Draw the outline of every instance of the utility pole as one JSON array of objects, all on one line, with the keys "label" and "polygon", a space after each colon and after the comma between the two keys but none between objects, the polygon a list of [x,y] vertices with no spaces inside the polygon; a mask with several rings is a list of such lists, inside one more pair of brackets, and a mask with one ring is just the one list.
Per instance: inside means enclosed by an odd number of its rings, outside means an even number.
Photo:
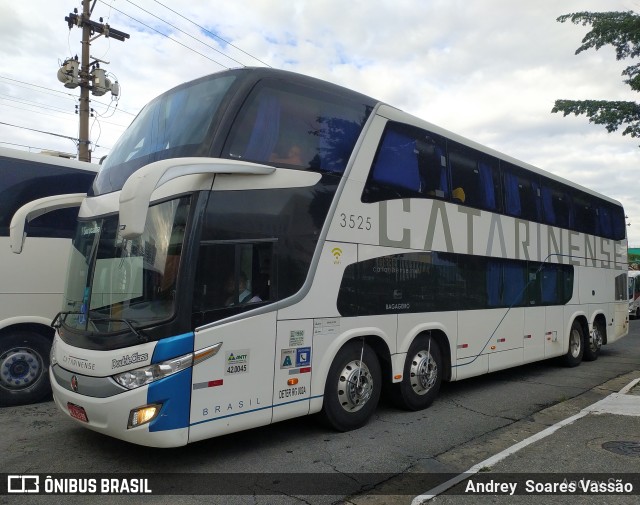
[{"label": "utility pole", "polygon": [[101,17],[99,23],[90,19],[92,12],[97,0],[90,6],[91,0],[82,0],[82,14],[78,15],[77,8],[65,18],[70,29],[74,26],[82,28],[82,42],[81,61],[78,62],[77,57],[66,59],[58,73],[58,78],[67,88],[74,88],[80,85],[79,117],[78,159],[82,161],[91,162],[91,154],[89,132],[89,121],[91,113],[90,104],[90,92],[96,96],[101,96],[110,90],[113,96],[119,96],[119,86],[117,82],[112,82],[106,78],[106,72],[100,68],[100,63],[108,63],[95,58],[91,63],[90,46],[92,41],[103,35],[121,41],[129,38],[129,34],[113,29],[107,24],[103,24]]}]

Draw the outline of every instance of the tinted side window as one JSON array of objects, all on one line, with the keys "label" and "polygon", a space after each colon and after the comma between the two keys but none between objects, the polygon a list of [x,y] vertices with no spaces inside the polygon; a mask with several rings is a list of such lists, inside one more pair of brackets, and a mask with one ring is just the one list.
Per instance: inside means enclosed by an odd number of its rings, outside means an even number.
[{"label": "tinted side window", "polygon": [[452,198],[454,202],[463,203],[470,206],[493,211],[501,210],[500,202],[501,198],[498,165],[498,160],[468,147],[452,142],[448,142],[448,153],[451,170],[452,188]]},{"label": "tinted side window", "polygon": [[573,208],[572,207],[567,187],[558,183],[547,179],[543,179],[542,184],[542,203],[544,222],[550,225],[565,228],[571,228],[574,224]]},{"label": "tinted side window", "polygon": [[[10,221],[16,211],[23,205],[31,201],[48,196],[70,193],[87,193],[96,173],[55,165],[8,158],[1,158],[0,163],[0,236],[8,236]],[[57,212],[51,215],[45,215],[32,221],[29,225],[28,232],[31,236],[55,237],[59,236],[71,238],[73,233],[69,234],[69,229],[76,228],[74,222],[78,212],[77,208]],[[66,232],[60,232],[57,228],[66,228]]]},{"label": "tinted side window", "polygon": [[505,210],[506,214],[515,217],[527,220],[537,221],[541,221],[540,185],[536,174],[522,170],[508,163],[503,163]]},{"label": "tinted side window", "polygon": [[587,194],[575,191],[572,195],[573,211],[575,218],[575,230],[584,233],[595,235],[597,230],[597,209],[592,198]]},{"label": "tinted side window", "polygon": [[70,239],[74,237],[77,224],[78,207],[61,209],[47,213],[34,219],[27,224],[26,231],[28,236],[32,236],[52,238],[66,238]]},{"label": "tinted side window", "polygon": [[252,93],[233,126],[223,152],[223,157],[272,164],[279,166],[342,173],[346,166],[364,124],[370,112],[370,108],[364,104],[305,87],[264,80]]},{"label": "tinted side window", "polygon": [[276,300],[274,251],[277,241],[267,241],[230,243],[226,242],[201,243],[196,271],[193,304],[193,320],[195,325],[201,325],[253,308],[257,305]]},{"label": "tinted side window", "polygon": [[569,265],[544,264],[532,262],[443,253],[416,252],[376,258],[351,265],[346,268],[337,302],[339,312],[344,316],[369,315],[392,313],[405,313],[519,307],[533,305],[559,305],[568,303],[573,293],[573,267]]},{"label": "tinted side window", "polygon": [[449,176],[446,155],[446,143],[444,138],[425,130],[390,122],[384,133],[362,196],[363,202],[374,202],[391,199],[421,197],[448,199],[450,194]]}]

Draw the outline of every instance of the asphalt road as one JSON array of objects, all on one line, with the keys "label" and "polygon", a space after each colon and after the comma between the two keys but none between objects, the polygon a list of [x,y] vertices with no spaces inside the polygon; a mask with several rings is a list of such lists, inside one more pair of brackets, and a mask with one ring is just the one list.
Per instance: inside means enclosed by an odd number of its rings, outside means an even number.
[{"label": "asphalt road", "polygon": [[[640,371],[640,321],[632,321],[629,336],[603,348],[599,360],[569,369],[552,360],[533,364],[443,386],[440,396],[428,410],[413,413],[400,411],[383,399],[372,421],[362,429],[347,433],[336,433],[324,427],[313,417],[301,418],[201,442],[177,449],[155,449],[136,446],[97,434],[78,426],[59,412],[50,401],[35,405],[0,409],[0,450],[3,472],[17,474],[66,475],[81,478],[115,473],[125,476],[143,474],[165,489],[175,485],[180,495],[126,496],[94,496],[91,503],[106,504],[147,503],[151,504],[248,503],[255,504],[410,503],[414,495],[429,490],[434,472],[458,473],[613,391],[631,372]],[[46,503],[85,504],[87,496],[34,496],[2,495],[0,503]]]}]

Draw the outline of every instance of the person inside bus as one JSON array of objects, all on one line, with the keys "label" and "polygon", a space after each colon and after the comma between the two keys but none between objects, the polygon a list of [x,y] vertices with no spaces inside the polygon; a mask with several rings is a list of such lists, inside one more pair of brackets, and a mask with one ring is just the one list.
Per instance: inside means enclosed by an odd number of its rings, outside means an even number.
[{"label": "person inside bus", "polygon": [[281,156],[277,153],[272,153],[269,161],[276,163],[282,163],[292,165],[303,166],[302,155],[302,148],[298,145],[293,144],[289,149],[286,156]]},{"label": "person inside bus", "polygon": [[248,287],[248,282],[246,274],[244,272],[240,272],[238,280],[238,294],[236,298],[235,283],[235,276],[232,274],[228,277],[224,287],[226,296],[227,296],[224,306],[232,306],[238,303],[242,304],[245,303],[255,303],[263,300],[258,296],[253,296],[251,291]]}]

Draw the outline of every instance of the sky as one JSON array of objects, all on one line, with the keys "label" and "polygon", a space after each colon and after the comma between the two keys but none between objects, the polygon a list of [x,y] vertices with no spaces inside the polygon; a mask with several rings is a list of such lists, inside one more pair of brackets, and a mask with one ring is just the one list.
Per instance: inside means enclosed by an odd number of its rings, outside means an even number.
[{"label": "sky", "polygon": [[[550,113],[556,99],[599,99],[640,101],[640,97],[623,82],[622,69],[636,61],[617,61],[611,47],[574,54],[589,28],[555,21],[559,15],[575,12],[640,11],[640,0],[540,0],[524,2],[509,0],[300,0],[97,0],[91,17],[131,36],[123,42],[101,36],[91,43],[91,56],[107,62],[100,65],[121,88],[117,101],[109,93],[92,99],[91,138],[95,161],[104,156],[147,101],[178,84],[228,68],[265,65],[306,74],[357,90],[451,131],[620,201],[626,208],[630,246],[640,247],[640,188],[635,188],[640,175],[640,141],[589,123],[587,118]],[[80,89],[67,89],[56,78],[62,61],[81,53],[81,29],[69,28],[64,18],[75,8],[81,11],[81,0],[0,0],[0,146],[33,151],[48,150],[77,153],[78,119],[75,110]]]}]

